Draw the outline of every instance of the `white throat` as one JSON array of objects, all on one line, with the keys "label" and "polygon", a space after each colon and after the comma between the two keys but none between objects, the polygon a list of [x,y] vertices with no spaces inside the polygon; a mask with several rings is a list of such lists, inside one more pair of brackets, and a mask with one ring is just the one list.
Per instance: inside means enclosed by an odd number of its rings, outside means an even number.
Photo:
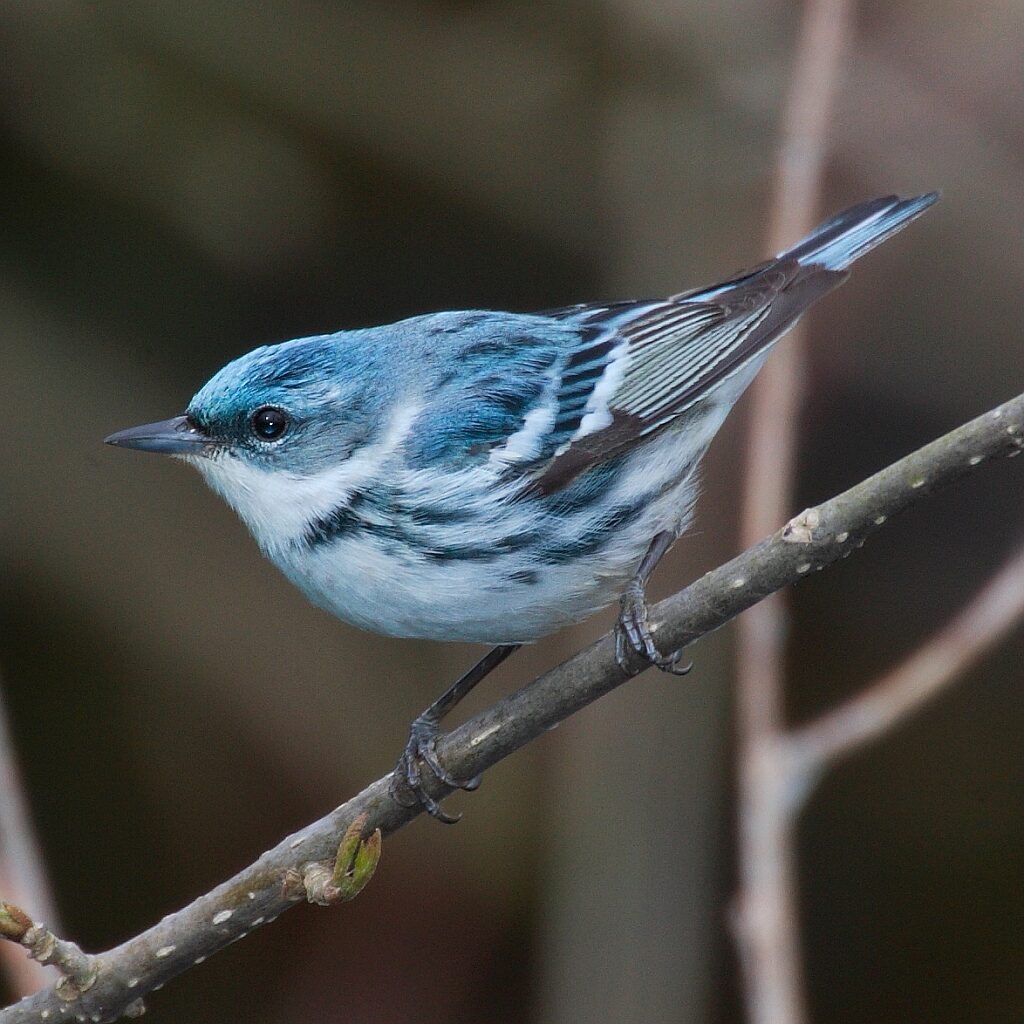
[{"label": "white throat", "polygon": [[410,405],[396,412],[382,438],[377,442],[359,449],[343,462],[314,474],[307,475],[281,469],[264,468],[229,454],[189,459],[210,485],[238,514],[266,554],[275,560],[299,538],[311,523],[343,505],[357,492],[378,477],[391,456],[400,449],[420,408]]}]

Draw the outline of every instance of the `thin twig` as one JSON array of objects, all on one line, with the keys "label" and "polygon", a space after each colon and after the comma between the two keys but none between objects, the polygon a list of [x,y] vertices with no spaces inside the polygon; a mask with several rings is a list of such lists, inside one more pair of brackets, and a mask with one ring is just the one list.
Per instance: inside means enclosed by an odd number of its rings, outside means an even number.
[{"label": "thin twig", "polygon": [[[739,890],[734,918],[743,967],[745,999],[751,1024],[798,1024],[806,1018],[796,906],[794,850],[790,822],[783,810],[787,798],[778,764],[782,751],[778,741],[783,717],[784,652],[789,618],[783,595],[777,594],[754,608],[738,622],[737,653]],[[849,29],[850,12],[847,0],[807,0],[796,48],[795,64],[784,109],[767,244],[772,254],[795,242],[813,226],[827,150],[826,135]],[[792,505],[801,369],[801,335],[797,328],[775,352],[754,384],[742,507],[741,540],[750,544],[783,522]]]},{"label": "thin twig", "polygon": [[[342,838],[360,815],[365,815],[364,835],[392,833],[419,815],[420,809],[404,807],[389,795],[389,774],[325,817],[283,841],[237,875],[124,944],[88,959],[96,974],[94,983],[70,1004],[51,988],[0,1011],[0,1024],[59,1020],[69,1013],[100,1021],[114,1021],[130,1008],[139,1009],[139,998],[260,926],[308,895],[300,881],[312,863],[336,859]],[[836,497],[801,514],[779,532],[652,608],[652,625],[665,649],[674,649],[716,629],[769,594],[848,555],[880,524],[936,487],[949,483],[990,458],[1020,453],[1024,428],[1023,394],[947,434]],[[444,767],[455,777],[474,777],[546,732],[562,720],[628,680],[616,663],[614,638],[609,635],[441,738],[437,751]],[[439,799],[448,791],[440,785],[431,791]]]},{"label": "thin twig", "polygon": [[[10,992],[16,996],[21,997],[40,990],[53,983],[54,978],[44,965],[33,959],[24,955],[24,951],[10,943],[0,943],[0,964]],[[0,894],[13,892],[14,888],[0,873]]]},{"label": "thin twig", "polygon": [[789,733],[793,768],[814,778],[830,764],[879,737],[921,707],[994,647],[1024,617],[1024,545],[1020,546],[979,593],[946,627],[912,654],[901,665],[834,710]]},{"label": "thin twig", "polygon": [[[24,790],[5,704],[3,681],[0,676],[0,896],[30,910],[33,915],[59,929],[56,907],[47,880],[41,848],[36,835]],[[0,961],[10,984],[19,995],[33,992],[51,983],[52,975],[37,961],[26,958],[11,946],[4,944],[0,947]]]},{"label": "thin twig", "polygon": [[56,993],[65,1003],[75,1001],[95,983],[97,973],[93,958],[84,953],[75,943],[61,939],[42,923],[36,923],[19,907],[9,902],[0,900],[0,938],[19,944],[26,949],[31,960],[40,964],[51,964],[59,970],[62,976],[55,986]]}]

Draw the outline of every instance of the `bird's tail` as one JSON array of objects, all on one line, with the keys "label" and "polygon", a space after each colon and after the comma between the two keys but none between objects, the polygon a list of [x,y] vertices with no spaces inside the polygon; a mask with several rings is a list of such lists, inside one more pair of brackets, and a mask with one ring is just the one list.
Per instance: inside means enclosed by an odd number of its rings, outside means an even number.
[{"label": "bird's tail", "polygon": [[819,226],[809,235],[795,246],[779,254],[778,259],[795,259],[803,266],[818,266],[835,271],[842,270],[897,232],[922,213],[939,198],[939,192],[931,192],[923,195],[906,199],[895,196],[883,197],[863,202],[845,210]]}]

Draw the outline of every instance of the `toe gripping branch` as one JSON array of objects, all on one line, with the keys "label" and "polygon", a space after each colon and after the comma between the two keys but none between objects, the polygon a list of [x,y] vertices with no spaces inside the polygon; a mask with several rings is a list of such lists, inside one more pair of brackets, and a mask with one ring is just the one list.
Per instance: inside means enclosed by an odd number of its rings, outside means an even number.
[{"label": "toe gripping branch", "polygon": [[643,584],[634,578],[620,600],[620,615],[615,627],[615,656],[617,664],[626,675],[636,675],[645,665],[638,669],[632,656],[638,656],[647,664],[672,675],[683,676],[692,671],[692,663],[681,663],[684,647],[667,655],[662,654],[657,647],[649,621],[649,609],[646,599]]},{"label": "toe gripping branch", "polygon": [[424,767],[441,783],[452,789],[475,790],[481,784],[479,775],[467,780],[457,779],[439,762],[436,748],[439,731],[439,723],[431,714],[425,713],[413,721],[410,728],[410,737],[395,769],[391,787],[392,794],[404,807],[419,804],[433,817],[446,824],[454,824],[460,820],[462,814],[450,815],[441,806],[439,802],[427,792]]},{"label": "toe gripping branch", "polygon": [[[680,664],[683,652],[682,648],[667,655],[662,654],[657,647],[649,620],[649,608],[646,596],[646,585],[656,566],[675,540],[674,533],[664,531],[654,537],[635,575],[620,598],[620,613],[615,629],[615,658],[620,668],[628,677],[636,674],[648,665],[677,676],[686,675],[692,668],[692,664]],[[638,656],[647,664],[638,668],[630,654]]]},{"label": "toe gripping branch", "polygon": [[489,673],[519,648],[520,644],[505,644],[494,648],[462,676],[429,707],[411,723],[409,740],[394,770],[391,783],[391,795],[404,806],[409,807],[419,804],[433,817],[446,824],[455,824],[462,815],[453,816],[444,811],[439,802],[427,792],[425,775],[430,774],[450,789],[475,790],[480,784],[479,775],[464,781],[456,778],[440,764],[436,747],[441,720]]}]

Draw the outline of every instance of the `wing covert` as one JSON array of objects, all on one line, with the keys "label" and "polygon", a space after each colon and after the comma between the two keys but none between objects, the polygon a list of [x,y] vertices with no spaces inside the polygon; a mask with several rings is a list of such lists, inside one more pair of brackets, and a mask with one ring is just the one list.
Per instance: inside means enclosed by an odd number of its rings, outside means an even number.
[{"label": "wing covert", "polygon": [[[600,344],[591,337],[562,368],[557,393],[561,430],[553,434],[544,464],[535,464],[533,489],[545,492],[558,489],[592,465],[612,458],[674,421],[762,353],[787,330],[811,303],[843,281],[845,274],[814,266],[803,267],[795,260],[782,260],[738,277],[727,285],[658,302],[617,303],[610,306],[571,307],[548,314],[574,321],[592,331],[601,328]],[[587,360],[586,352],[599,354]]]}]

